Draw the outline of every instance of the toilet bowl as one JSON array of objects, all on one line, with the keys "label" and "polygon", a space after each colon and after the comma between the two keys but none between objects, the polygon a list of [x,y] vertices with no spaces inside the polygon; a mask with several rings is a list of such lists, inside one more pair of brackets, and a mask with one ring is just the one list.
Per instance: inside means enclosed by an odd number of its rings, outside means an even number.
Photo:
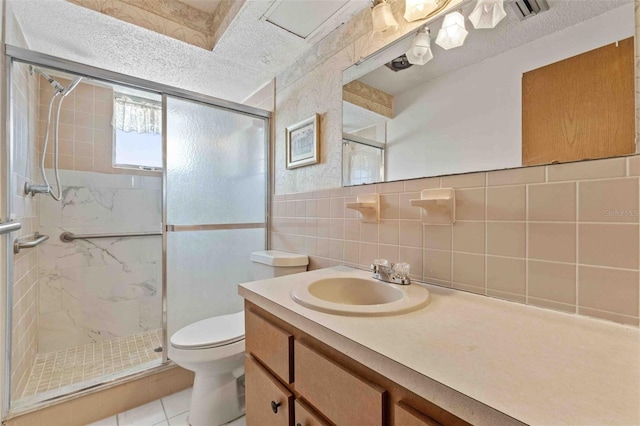
[{"label": "toilet bowl", "polygon": [[190,426],[210,426],[224,424],[241,416],[244,412],[244,393],[239,391],[239,379],[244,375],[244,312],[214,317],[199,321],[182,328],[171,336],[168,357],[180,366],[194,372],[195,376],[188,419]]},{"label": "toilet bowl", "polygon": [[[244,414],[244,311],[233,314],[218,316],[202,320],[183,327],[171,336],[168,352],[168,357],[178,365],[194,372],[195,376],[188,420],[190,426],[217,426],[231,421]],[[272,250],[252,253],[251,258],[253,265],[254,279],[259,280],[306,271],[308,260],[308,256]]]}]

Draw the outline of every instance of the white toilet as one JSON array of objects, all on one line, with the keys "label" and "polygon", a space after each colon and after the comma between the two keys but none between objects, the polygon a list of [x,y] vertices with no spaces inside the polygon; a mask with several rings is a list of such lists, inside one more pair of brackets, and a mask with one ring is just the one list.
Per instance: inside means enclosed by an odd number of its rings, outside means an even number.
[{"label": "white toilet", "polygon": [[[244,333],[244,311],[232,314],[214,317],[199,321],[184,327],[171,336],[168,353],[168,357],[180,366],[195,373],[195,377],[188,421],[191,426],[208,426],[221,425],[241,416],[244,412],[244,352],[245,348]],[[308,256],[272,250],[251,253],[254,281],[307,271]]]}]

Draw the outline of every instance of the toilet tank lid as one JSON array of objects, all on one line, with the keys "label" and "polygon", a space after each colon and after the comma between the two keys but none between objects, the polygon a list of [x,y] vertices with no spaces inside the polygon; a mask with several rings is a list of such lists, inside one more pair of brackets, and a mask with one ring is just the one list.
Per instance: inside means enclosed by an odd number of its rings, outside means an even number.
[{"label": "toilet tank lid", "polygon": [[268,250],[262,251],[253,252],[250,257],[251,261],[272,266],[285,267],[306,266],[309,262],[308,257],[309,256],[275,250]]}]

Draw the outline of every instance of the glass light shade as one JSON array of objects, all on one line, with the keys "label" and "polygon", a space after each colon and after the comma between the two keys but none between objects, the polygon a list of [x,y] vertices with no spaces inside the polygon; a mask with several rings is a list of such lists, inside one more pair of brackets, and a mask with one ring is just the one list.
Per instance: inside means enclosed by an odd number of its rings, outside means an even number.
[{"label": "glass light shade", "polygon": [[375,33],[384,33],[393,32],[397,30],[398,24],[393,15],[390,4],[385,1],[387,0],[382,0],[381,2],[373,7],[372,12],[373,28]]},{"label": "glass light shade", "polygon": [[469,16],[469,18],[475,29],[491,29],[496,27],[496,26],[506,15],[504,8],[503,0],[478,0],[477,4]]},{"label": "glass light shade", "polygon": [[436,39],[436,43],[444,49],[447,50],[461,46],[462,46],[468,34],[465,28],[464,19],[463,15],[459,12],[453,12],[445,16],[443,24]]},{"label": "glass light shade", "polygon": [[424,29],[419,31],[416,35],[409,50],[406,54],[409,63],[416,65],[423,65],[430,61],[433,57],[431,46],[430,34],[428,29]]},{"label": "glass light shade", "polygon": [[409,22],[426,18],[430,14],[437,9],[438,5],[437,0],[405,0],[405,11],[404,18]]}]

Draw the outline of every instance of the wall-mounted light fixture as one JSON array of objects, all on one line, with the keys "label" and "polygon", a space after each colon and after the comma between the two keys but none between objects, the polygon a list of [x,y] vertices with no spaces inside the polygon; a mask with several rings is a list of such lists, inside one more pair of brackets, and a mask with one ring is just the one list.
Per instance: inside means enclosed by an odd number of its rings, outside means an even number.
[{"label": "wall-mounted light fixture", "polygon": [[390,4],[385,0],[373,0],[372,17],[374,33],[382,33],[382,34],[395,32],[398,28],[398,24],[393,15]]},{"label": "wall-mounted light fixture", "polygon": [[504,8],[503,0],[478,0],[475,7],[469,16],[469,18],[475,29],[491,29],[496,27],[496,26],[506,15]]},{"label": "wall-mounted light fixture", "polygon": [[444,49],[447,50],[461,46],[462,46],[469,32],[465,29],[464,16],[459,11],[455,11],[446,15],[444,19],[443,24],[436,38],[436,43]]},{"label": "wall-mounted light fixture", "polygon": [[430,14],[438,8],[438,0],[405,0],[405,11],[404,18],[409,22],[410,22],[426,18]]},{"label": "wall-mounted light fixture", "polygon": [[431,47],[430,31],[428,27],[424,26],[418,30],[418,31],[412,42],[411,48],[407,51],[406,56],[409,63],[416,65],[423,65],[433,59],[433,53]]}]

